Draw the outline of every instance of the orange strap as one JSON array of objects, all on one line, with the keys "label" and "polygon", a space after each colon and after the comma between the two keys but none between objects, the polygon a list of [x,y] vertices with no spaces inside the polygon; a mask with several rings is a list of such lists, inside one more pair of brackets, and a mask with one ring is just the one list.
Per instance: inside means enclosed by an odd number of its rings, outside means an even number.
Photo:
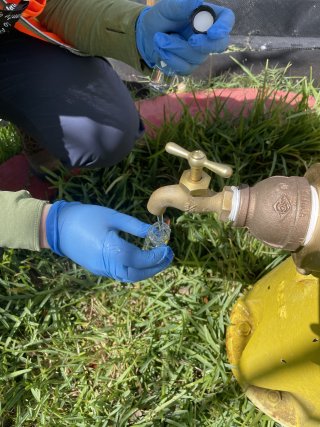
[{"label": "orange strap", "polygon": [[[24,11],[22,15],[25,19],[42,33],[49,35],[53,39],[59,42],[63,43],[63,40],[53,33],[47,31],[39,22],[36,18],[42,13],[46,5],[46,0],[29,0],[29,4],[25,11]],[[16,29],[31,36],[44,40],[46,39],[39,34],[29,29],[20,21],[15,25]],[[20,0],[10,0],[9,3],[18,3]]]},{"label": "orange strap", "polygon": [[37,19],[33,18],[30,18],[26,20],[34,27],[39,30],[39,34],[37,31],[37,33],[32,29],[27,28],[24,24],[20,21],[16,23],[15,28],[19,31],[44,41],[49,41],[45,36],[51,37],[49,38],[52,39],[52,42],[56,41],[60,43],[65,44],[65,42],[59,37],[55,34],[51,32],[49,32],[41,25]]},{"label": "orange strap", "polygon": [[[29,4],[22,14],[22,18],[15,24],[15,28],[20,31],[29,35],[37,38],[42,40],[61,43],[65,44],[62,39],[55,34],[47,31],[47,29],[40,24],[37,18],[43,11],[46,5],[46,0],[29,0]],[[3,3],[8,4],[19,4],[20,0],[3,0]],[[28,27],[27,23],[32,24]],[[47,35],[50,38],[46,38]]]},{"label": "orange strap", "polygon": [[[87,56],[79,51],[68,44],[64,41],[58,36],[54,33],[50,32],[44,27],[40,23],[37,18],[41,14],[44,9],[46,5],[46,0],[29,0],[28,7],[24,10],[20,19],[15,25],[15,29],[19,31],[41,40],[49,42],[65,48],[73,53],[78,55]],[[0,0],[5,4],[18,4],[21,0]]]}]

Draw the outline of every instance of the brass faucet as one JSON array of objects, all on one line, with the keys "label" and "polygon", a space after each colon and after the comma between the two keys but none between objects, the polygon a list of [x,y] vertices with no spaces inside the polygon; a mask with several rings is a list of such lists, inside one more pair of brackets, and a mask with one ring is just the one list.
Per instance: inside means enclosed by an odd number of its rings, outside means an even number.
[{"label": "brass faucet", "polygon": [[163,214],[167,207],[173,207],[182,211],[203,213],[206,212],[219,212],[224,219],[223,211],[227,201],[229,205],[232,198],[232,191],[225,191],[221,193],[216,193],[209,189],[211,178],[202,168],[206,168],[223,177],[230,177],[232,174],[232,168],[227,165],[209,161],[203,151],[197,150],[190,152],[183,148],[173,142],[166,143],[165,150],[170,154],[187,159],[190,167],[190,169],[184,171],[180,179],[179,184],[162,187],[156,190],[151,196],[148,202],[147,208],[150,213],[159,216]]},{"label": "brass faucet", "polygon": [[209,189],[211,178],[202,168],[206,168],[223,177],[230,177],[233,169],[227,165],[209,161],[204,153],[199,150],[190,152],[170,141],[164,149],[169,153],[187,159],[191,168],[184,171],[178,184],[161,187],[152,193],[147,205],[148,212],[158,216],[162,215],[168,207],[176,208],[182,211],[195,213],[216,212],[221,221],[230,221],[233,226],[247,228],[251,234],[269,246],[277,248],[282,248],[292,252],[293,259],[300,273],[306,274],[313,273],[320,273],[320,217],[319,213],[320,187],[320,163],[313,165],[306,173],[304,177],[296,177],[274,176],[261,181],[252,187],[241,185],[237,187],[226,186],[218,193]]}]

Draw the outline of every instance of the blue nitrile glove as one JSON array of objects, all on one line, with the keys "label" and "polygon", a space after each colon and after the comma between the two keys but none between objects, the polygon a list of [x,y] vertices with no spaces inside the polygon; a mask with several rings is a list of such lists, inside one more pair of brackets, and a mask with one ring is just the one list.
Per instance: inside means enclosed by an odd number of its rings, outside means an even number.
[{"label": "blue nitrile glove", "polygon": [[[198,0],[160,0],[154,6],[143,9],[138,18],[136,25],[136,42],[138,50],[142,58],[150,68],[156,67],[168,75],[176,73],[177,74],[186,75],[191,73],[196,67],[204,62],[210,53],[216,53],[224,51],[227,47],[229,42],[229,34],[233,27],[235,18],[233,12],[229,9]],[[194,10],[202,5],[210,6],[216,14],[216,20],[206,34],[194,34],[190,18]]]},{"label": "blue nitrile glove", "polygon": [[88,205],[75,202],[58,201],[51,206],[46,221],[46,234],[49,245],[53,252],[67,257],[97,275],[106,276],[122,282],[134,282],[146,279],[167,268],[173,259],[173,253],[169,246],[163,246],[147,251],[142,250],[120,237],[118,233],[122,231],[140,237],[145,237],[150,225],[130,216],[102,206]]}]

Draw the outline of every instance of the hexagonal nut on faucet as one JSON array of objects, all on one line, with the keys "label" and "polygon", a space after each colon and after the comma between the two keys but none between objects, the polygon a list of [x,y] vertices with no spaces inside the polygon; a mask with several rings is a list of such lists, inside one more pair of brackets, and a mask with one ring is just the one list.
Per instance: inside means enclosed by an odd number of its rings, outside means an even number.
[{"label": "hexagonal nut on faucet", "polygon": [[222,194],[223,192],[222,197],[221,210],[219,215],[219,219],[225,222],[228,221],[230,213],[232,209],[233,191],[231,187],[226,185],[223,189]]},{"label": "hexagonal nut on faucet", "polygon": [[206,172],[202,171],[202,175],[200,180],[194,182],[191,178],[191,169],[188,170],[185,170],[182,174],[180,180],[180,184],[184,185],[190,192],[195,191],[208,190],[211,179],[211,175],[210,177]]}]

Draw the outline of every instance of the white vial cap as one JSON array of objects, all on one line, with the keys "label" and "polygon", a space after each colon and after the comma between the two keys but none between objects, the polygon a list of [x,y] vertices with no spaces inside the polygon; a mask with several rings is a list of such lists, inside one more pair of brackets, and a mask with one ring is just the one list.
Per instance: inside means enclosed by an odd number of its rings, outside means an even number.
[{"label": "white vial cap", "polygon": [[194,16],[193,21],[193,25],[194,29],[200,33],[206,33],[211,26],[212,26],[214,22],[214,18],[212,14],[210,12],[206,11],[202,10],[204,11],[200,11]]}]

